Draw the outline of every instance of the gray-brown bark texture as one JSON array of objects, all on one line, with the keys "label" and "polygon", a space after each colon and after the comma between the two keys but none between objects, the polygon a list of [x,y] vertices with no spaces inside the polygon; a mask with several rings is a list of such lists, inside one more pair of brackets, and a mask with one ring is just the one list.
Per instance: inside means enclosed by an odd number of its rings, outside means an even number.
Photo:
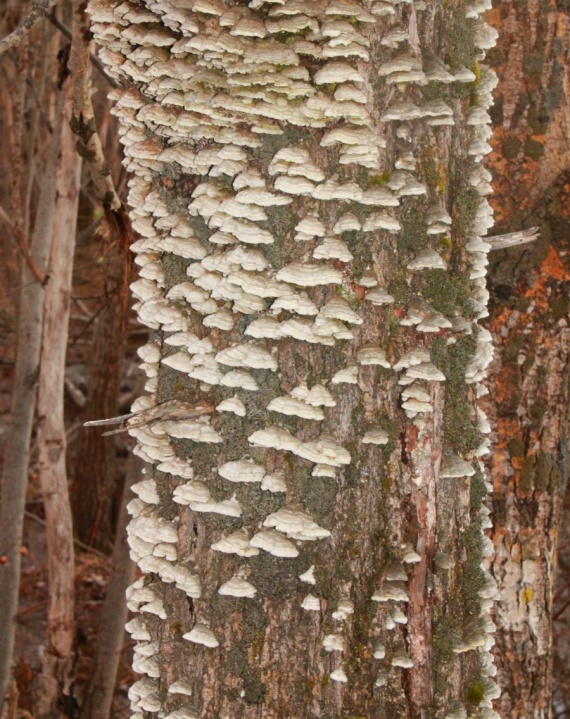
[{"label": "gray-brown bark texture", "polygon": [[140,319],[154,331],[141,352],[150,394],[138,400],[128,426],[138,441],[136,452],[150,464],[131,504],[130,545],[144,575],[128,591],[130,609],[142,612],[128,624],[136,641],[135,668],[145,675],[130,691],[135,717],[220,718],[495,717],[491,704],[498,694],[491,654],[493,626],[488,613],[498,589],[482,563],[489,554],[487,488],[480,458],[486,454],[488,425],[476,402],[492,351],[490,334],[477,324],[486,314],[485,264],[490,245],[482,239],[491,225],[489,176],[479,163],[489,150],[488,110],[496,77],[481,61],[496,37],[480,17],[488,2],[424,2],[253,0],[249,3],[214,0],[123,2],[93,0],[90,10],[101,57],[126,89],[115,92],[129,171],[133,225],[142,237],[134,246],[142,278],[133,284]]},{"label": "gray-brown bark texture", "polygon": [[64,89],[63,123],[59,163],[56,180],[56,195],[47,283],[45,294],[38,395],[38,424],[37,439],[39,450],[38,464],[46,521],[49,586],[47,644],[43,657],[39,697],[33,713],[39,719],[60,716],[57,708],[61,698],[70,695],[74,625],[74,592],[75,564],[71,510],[69,500],[65,457],[66,447],[63,394],[71,292],[72,274],[82,162],[75,150],[69,123],[71,118],[71,81]]}]

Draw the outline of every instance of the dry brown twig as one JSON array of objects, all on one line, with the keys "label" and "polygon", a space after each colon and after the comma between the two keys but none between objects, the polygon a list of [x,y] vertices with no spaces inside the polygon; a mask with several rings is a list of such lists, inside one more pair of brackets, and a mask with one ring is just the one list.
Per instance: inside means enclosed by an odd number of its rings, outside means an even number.
[{"label": "dry brown twig", "polygon": [[160,421],[179,421],[193,419],[210,414],[215,414],[214,406],[205,402],[200,404],[196,404],[175,400],[169,400],[153,407],[136,412],[109,419],[97,420],[85,422],[84,426],[102,426],[116,424],[121,424],[120,428],[105,433],[104,437],[137,428],[148,426]]},{"label": "dry brown twig", "polygon": [[53,9],[57,4],[59,0],[40,0],[32,3],[30,11],[21,19],[19,24],[13,32],[0,40],[0,55],[13,48],[18,46],[25,36],[31,31],[38,21]]},{"label": "dry brown twig", "polygon": [[16,242],[19,249],[28,267],[36,280],[42,285],[46,279],[46,274],[38,266],[31,254],[29,243],[19,227],[13,225],[6,211],[0,206],[0,220],[5,223]]}]

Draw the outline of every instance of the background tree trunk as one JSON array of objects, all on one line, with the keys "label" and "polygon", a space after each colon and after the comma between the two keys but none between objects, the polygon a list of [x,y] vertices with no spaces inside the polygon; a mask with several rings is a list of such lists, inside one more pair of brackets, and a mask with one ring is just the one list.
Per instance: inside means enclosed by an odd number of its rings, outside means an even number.
[{"label": "background tree trunk", "polygon": [[[0,697],[4,700],[10,681],[20,577],[22,534],[33,420],[35,407],[42,333],[44,287],[35,279],[31,270],[23,263],[16,360],[12,397],[11,424],[7,438],[2,478],[0,509],[0,585],[4,588],[0,595],[0,615],[4,619],[0,625],[0,644],[3,648],[0,654]],[[59,159],[62,124],[63,92],[57,92],[52,137],[30,247],[31,255],[38,268],[46,268],[51,245],[56,194],[56,177]],[[57,47],[50,47],[54,53]]]},{"label": "background tree trunk", "polygon": [[131,454],[128,461],[127,472],[121,504],[114,547],[112,564],[97,636],[97,650],[94,665],[91,671],[80,713],[80,719],[109,719],[111,713],[119,663],[122,654],[125,634],[124,629],[128,613],[125,601],[125,592],[135,577],[135,566],[129,555],[126,531],[129,517],[126,507],[132,498],[131,486],[142,479],[143,462],[137,457]]},{"label": "background tree trunk", "polygon": [[66,431],[64,419],[64,385],[73,266],[82,162],[75,149],[72,132],[69,126],[71,118],[71,82],[67,80],[64,93],[63,123],[60,159],[56,181],[56,199],[45,301],[38,398],[38,424],[39,472],[46,517],[49,583],[47,645],[43,660],[43,667],[38,700],[34,713],[36,717],[48,719],[64,715],[65,702],[71,695],[74,629],[75,564],[72,520],[66,466]]},{"label": "background tree trunk", "polygon": [[567,473],[570,397],[568,393],[570,338],[568,323],[570,221],[570,107],[569,80],[570,17],[564,3],[507,1],[497,5],[490,18],[501,37],[488,58],[501,79],[495,95],[493,148],[490,165],[496,179],[493,203],[501,230],[508,231],[539,224],[541,236],[535,244],[491,254],[490,285],[492,299],[490,324],[498,351],[491,370],[489,411],[497,433],[491,465],[494,488],[494,540],[497,550],[492,569],[503,590],[498,609],[496,658],[502,691],[500,710],[504,717],[550,717],[552,685],[552,608],[555,559]]}]

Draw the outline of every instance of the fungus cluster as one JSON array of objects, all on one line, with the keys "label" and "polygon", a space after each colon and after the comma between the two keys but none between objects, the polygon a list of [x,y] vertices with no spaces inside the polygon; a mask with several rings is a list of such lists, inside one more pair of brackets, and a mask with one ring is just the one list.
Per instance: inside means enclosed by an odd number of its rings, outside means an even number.
[{"label": "fungus cluster", "polygon": [[[150,466],[130,505],[129,544],[144,575],[129,589],[129,608],[142,613],[128,624],[135,641],[135,670],[145,675],[129,692],[136,719],[148,712],[172,719],[191,719],[198,715],[199,689],[184,676],[165,686],[157,657],[157,632],[149,616],[166,618],[165,591],[172,588],[195,601],[196,612],[181,641],[185,651],[199,653],[201,666],[224,644],[224,631],[205,600],[215,592],[229,602],[260,601],[248,560],[261,554],[299,562],[298,580],[315,588],[298,599],[299,611],[329,613],[336,629],[322,637],[322,651],[331,656],[330,680],[341,685],[350,681],[344,632],[355,609],[347,591],[328,608],[318,589],[318,555],[305,556],[316,542],[328,543],[332,530],[319,524],[303,504],[293,501],[287,461],[310,463],[312,478],[336,479],[353,460],[336,421],[345,392],[363,399],[365,382],[388,376],[405,426],[418,433],[418,448],[440,419],[448,372],[431,351],[436,337],[448,347],[472,333],[475,349],[463,376],[473,403],[472,422],[484,436],[491,430],[482,411],[474,409],[492,353],[491,336],[476,323],[487,315],[486,264],[492,244],[484,238],[492,223],[490,175],[480,163],[489,150],[489,109],[497,77],[480,62],[495,36],[481,18],[489,0],[471,0],[464,5],[479,74],[420,50],[409,20],[428,8],[423,0],[315,0],[253,0],[241,3],[218,0],[91,0],[89,7],[101,59],[121,87],[112,93],[130,178],[129,195],[139,278],[132,286],[138,317],[153,333],[140,352],[148,394],[134,403],[134,414],[155,408],[162,374],[178,374],[199,402],[215,391],[215,411],[195,417],[173,416],[129,427],[138,453]],[[405,542],[392,549],[399,555],[370,600],[379,603],[391,639],[370,650],[378,664],[375,685],[380,692],[394,670],[413,669],[413,636],[406,648],[394,639],[397,627],[407,623],[408,571],[421,562],[424,549]],[[423,133],[431,146],[446,142],[459,123],[467,128],[466,180],[479,202],[466,230],[458,228],[466,208],[452,207],[447,191],[429,182],[412,140]],[[232,520],[231,530],[205,529],[209,550],[224,570],[214,586],[203,586],[200,570],[183,546],[180,519],[164,512],[165,502],[200,517]],[[344,359],[294,387],[284,379],[283,352],[314,345]],[[421,217],[421,240],[399,258],[409,297],[402,303],[384,275],[378,250],[395,252],[408,231],[410,208]],[[466,481],[482,470],[481,457],[488,452],[488,438],[476,450],[462,454],[446,439],[436,481]],[[489,638],[492,632],[484,613],[476,626],[467,628],[455,652],[478,651],[487,683],[482,707],[489,710],[495,694]],[[466,255],[468,301],[451,309],[428,297],[426,287],[437,282]],[[390,448],[390,433],[369,410],[354,430],[361,455],[374,462]],[[381,344],[370,327],[393,320],[402,334],[401,351]],[[254,491],[279,503],[278,508],[257,519],[245,503]],[[236,416],[248,429],[238,452],[226,453]],[[497,593],[490,575],[482,575],[479,602],[485,611]],[[188,445],[208,451],[211,467],[193,466]],[[451,571],[455,559],[438,547],[435,572]],[[472,102],[458,102],[449,90],[472,84]],[[476,518],[483,530],[490,524],[485,506]],[[376,58],[370,49],[378,38],[382,49]],[[441,99],[434,99],[428,88],[441,90]],[[411,481],[421,488],[421,471]]]}]

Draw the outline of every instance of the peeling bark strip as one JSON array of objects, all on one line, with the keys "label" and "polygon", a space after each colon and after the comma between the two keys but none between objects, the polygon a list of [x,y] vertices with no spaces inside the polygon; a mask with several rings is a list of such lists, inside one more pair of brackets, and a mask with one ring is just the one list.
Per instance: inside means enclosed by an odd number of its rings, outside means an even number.
[{"label": "peeling bark strip", "polygon": [[133,225],[142,237],[134,246],[142,278],[132,285],[140,320],[155,331],[141,351],[149,395],[135,402],[135,413],[165,402],[214,405],[217,412],[191,419],[127,420],[138,443],[136,452],[151,465],[131,504],[130,546],[144,574],[128,591],[129,608],[142,612],[127,625],[136,641],[134,669],[146,675],[130,689],[136,719],[156,714],[174,719],[353,717],[496,717],[491,704],[498,694],[490,651],[494,626],[487,613],[498,589],[481,563],[491,550],[483,531],[490,526],[481,458],[488,452],[488,423],[475,404],[492,350],[490,334],[476,324],[486,313],[485,265],[490,245],[482,239],[492,225],[489,174],[479,163],[489,150],[488,112],[497,77],[480,62],[496,36],[480,17],[488,1],[452,2],[250,0],[250,4],[218,0],[122,2],[92,0],[90,10],[102,60],[127,89],[114,92],[128,160]]}]

